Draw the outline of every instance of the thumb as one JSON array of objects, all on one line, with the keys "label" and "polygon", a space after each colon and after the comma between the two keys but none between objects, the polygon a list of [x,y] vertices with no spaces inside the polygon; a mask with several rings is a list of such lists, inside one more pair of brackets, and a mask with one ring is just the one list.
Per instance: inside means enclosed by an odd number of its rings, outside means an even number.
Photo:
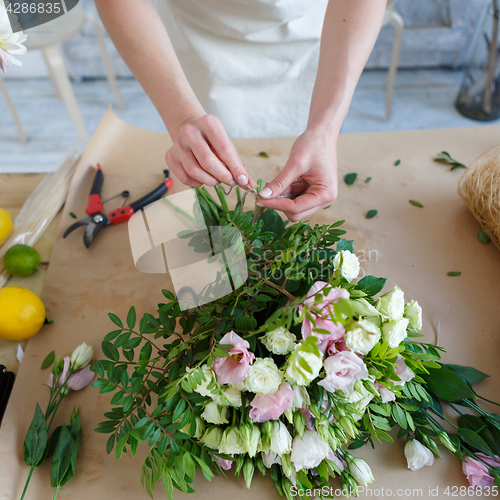
[{"label": "thumb", "polygon": [[282,194],[295,180],[299,175],[297,170],[291,162],[287,162],[287,163],[279,174],[265,187],[259,192],[260,196],[265,199],[274,198]]}]

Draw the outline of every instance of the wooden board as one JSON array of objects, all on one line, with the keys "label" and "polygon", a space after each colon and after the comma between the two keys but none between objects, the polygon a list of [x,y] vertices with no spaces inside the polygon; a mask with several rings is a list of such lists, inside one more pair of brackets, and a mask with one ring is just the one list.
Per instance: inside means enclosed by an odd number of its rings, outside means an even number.
[{"label": "wooden board", "polygon": [[[465,163],[469,163],[482,153],[497,146],[500,141],[499,126],[485,128],[341,135],[339,142],[339,178],[350,172],[358,172],[358,181],[349,188],[341,179],[339,201],[314,216],[313,222],[324,223],[346,218],[347,237],[354,240],[364,273],[389,277],[386,290],[398,283],[409,298],[417,299],[424,308],[424,331],[429,342],[437,340],[448,350],[444,360],[476,366],[493,377],[481,383],[480,390],[487,398],[500,400],[498,323],[497,316],[500,275],[500,252],[492,245],[484,246],[477,240],[478,224],[455,192],[460,171],[450,172],[448,167],[432,162],[432,156],[444,149]],[[136,129],[119,121],[112,113],[108,113],[91,141],[75,175],[64,211],[42,296],[54,324],[46,326],[30,341],[0,433],[0,486],[5,499],[18,499],[28,471],[22,460],[22,443],[37,400],[43,408],[47,404],[46,373],[40,370],[41,360],[54,348],[59,355],[69,354],[82,340],[92,344],[99,358],[102,337],[113,328],[106,313],[113,312],[123,317],[130,306],[135,305],[139,314],[156,311],[156,304],[163,299],[159,289],[171,286],[169,276],[140,274],[134,267],[125,224],[104,230],[89,251],[84,248],[79,232],[64,240],[61,233],[72,221],[68,212],[83,213],[93,172],[90,165],[100,162],[105,172],[104,197],[129,188],[134,199],[146,193],[161,180],[164,154],[170,144],[169,137]],[[62,405],[56,424],[68,419],[73,406],[80,406],[84,433],[76,476],[58,495],[61,500],[90,500],[120,496],[120,500],[148,499],[140,484],[141,458],[127,454],[119,461],[105,453],[106,436],[92,432],[110,406],[110,397],[89,388],[81,392],[71,394]],[[355,453],[368,459],[377,481],[362,498],[386,498],[381,488],[392,488],[393,493],[416,498],[447,498],[446,486],[467,486],[459,461],[447,455],[432,467],[416,472],[408,471],[402,450],[405,443],[400,440],[392,445],[379,445],[375,451],[365,448]],[[292,138],[242,140],[235,141],[242,158],[254,177],[270,181],[284,163],[293,142]],[[243,500],[254,498],[277,499],[270,479],[257,479],[250,490],[230,475],[228,479],[217,478],[209,484],[200,476],[196,482],[197,493],[191,499],[226,500],[237,496]],[[51,498],[53,492],[49,484],[49,464],[44,464],[34,475],[27,499]],[[364,216],[369,209],[378,209],[378,216],[368,220]],[[408,199],[420,200],[424,209],[409,205]],[[447,271],[462,271],[458,278],[447,277]],[[258,152],[268,151],[269,158],[258,157]],[[369,185],[363,182],[368,175],[373,178]],[[174,192],[183,189],[177,181]],[[161,489],[156,498],[166,498]],[[396,159],[402,160],[398,167],[393,166]]]}]

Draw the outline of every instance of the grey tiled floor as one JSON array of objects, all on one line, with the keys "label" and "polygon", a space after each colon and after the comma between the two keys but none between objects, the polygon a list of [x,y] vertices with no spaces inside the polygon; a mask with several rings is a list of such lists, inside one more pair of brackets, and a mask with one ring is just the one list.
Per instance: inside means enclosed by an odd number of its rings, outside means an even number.
[{"label": "grey tiled floor", "polygon": [[[393,103],[393,115],[390,121],[385,120],[385,93],[386,71],[368,71],[363,74],[356,90],[351,107],[343,127],[343,132],[358,132],[432,128],[479,126],[483,124],[462,117],[454,107],[454,101],[462,80],[462,73],[443,70],[400,70],[397,75]],[[10,80],[6,82],[20,115],[28,138],[28,144],[24,145],[19,142],[16,129],[3,97],[0,94],[0,172],[41,172],[54,170],[67,151],[77,140],[64,106],[57,97],[49,79]],[[119,86],[127,107],[126,111],[117,111],[117,115],[125,121],[139,127],[156,131],[165,131],[163,124],[153,106],[135,80],[119,80]],[[115,103],[114,98],[106,80],[74,82],[74,88],[89,134],[94,131],[109,105]]]}]

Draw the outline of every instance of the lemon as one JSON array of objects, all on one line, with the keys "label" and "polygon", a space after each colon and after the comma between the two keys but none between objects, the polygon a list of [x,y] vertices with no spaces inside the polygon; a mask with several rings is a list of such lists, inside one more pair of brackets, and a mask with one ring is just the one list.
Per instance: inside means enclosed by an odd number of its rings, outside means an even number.
[{"label": "lemon", "polygon": [[0,245],[5,240],[10,233],[12,229],[12,222],[10,212],[1,208],[0,209]]},{"label": "lemon", "polygon": [[27,277],[33,275],[40,268],[41,262],[39,253],[33,248],[27,245],[21,244],[17,244],[9,248],[5,254],[3,259],[5,268],[11,275],[18,277]]},{"label": "lemon", "polygon": [[5,287],[0,289],[0,338],[8,340],[12,340],[16,341],[28,339],[37,333],[42,326],[45,320],[45,308],[43,303],[37,295],[25,288],[12,286],[13,287]]}]

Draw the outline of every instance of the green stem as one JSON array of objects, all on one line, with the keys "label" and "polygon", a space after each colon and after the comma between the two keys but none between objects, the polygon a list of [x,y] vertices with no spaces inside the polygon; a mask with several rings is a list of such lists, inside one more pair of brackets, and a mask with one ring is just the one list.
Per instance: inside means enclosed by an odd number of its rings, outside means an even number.
[{"label": "green stem", "polygon": [[477,397],[483,400],[498,406],[500,406],[500,403],[495,402],[481,396],[477,394]]},{"label": "green stem", "polygon": [[55,494],[53,498],[53,500],[56,500],[60,487],[60,486],[59,484],[56,488]]},{"label": "green stem", "polygon": [[453,409],[460,415],[463,416],[463,413],[459,410],[453,405],[449,402],[448,401],[448,405]]},{"label": "green stem", "polygon": [[35,468],[35,466],[33,465],[30,470],[28,477],[25,484],[21,498],[21,500],[23,500],[25,496],[28,486]]},{"label": "green stem", "polygon": [[[428,408],[439,417],[447,422],[451,425],[456,429],[458,430],[458,427],[450,421],[443,415],[439,414],[437,411],[432,408]],[[429,414],[428,417],[432,419],[437,425],[439,425],[437,421],[432,417],[431,418]]]}]

